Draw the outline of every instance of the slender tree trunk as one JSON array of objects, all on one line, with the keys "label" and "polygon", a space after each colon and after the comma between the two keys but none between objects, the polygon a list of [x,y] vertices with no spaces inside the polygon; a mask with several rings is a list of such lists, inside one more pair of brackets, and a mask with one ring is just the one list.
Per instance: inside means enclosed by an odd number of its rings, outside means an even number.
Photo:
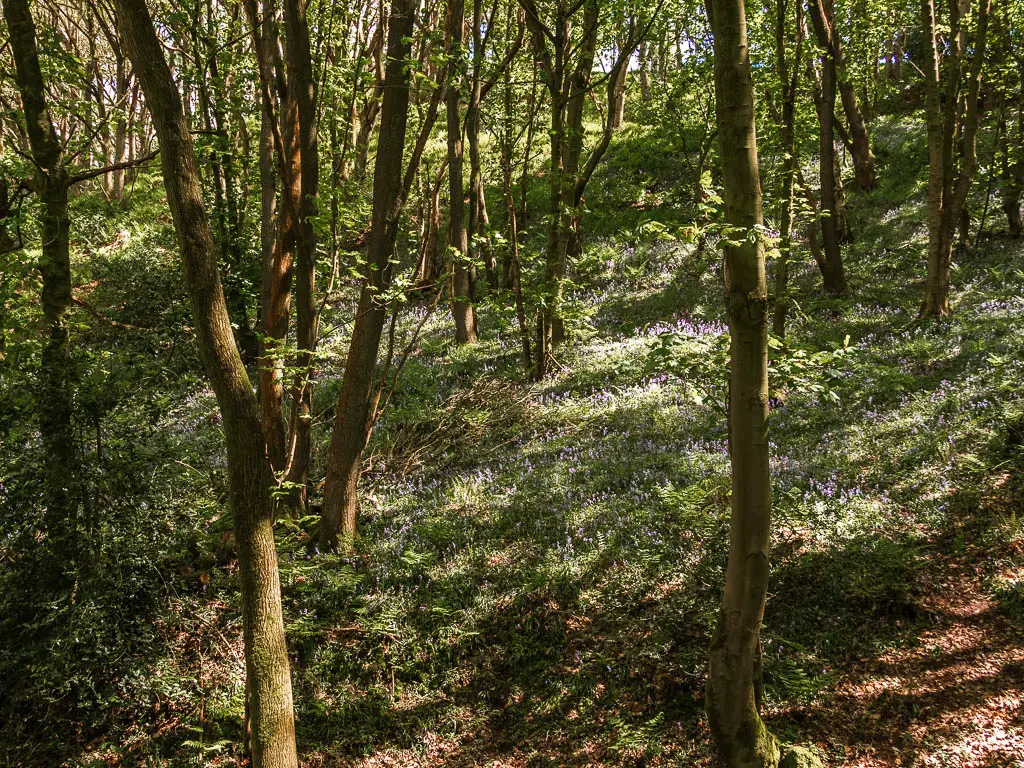
[{"label": "slender tree trunk", "polygon": [[862,190],[869,191],[877,187],[877,182],[874,165],[874,158],[870,145],[870,140],[865,120],[858,104],[852,82],[848,81],[844,66],[842,76],[838,83],[839,93],[850,128],[852,153],[857,183]]},{"label": "slender tree trunk", "polygon": [[[506,204],[507,232],[510,236],[513,231],[518,232],[518,222],[514,222],[516,210],[513,176],[514,154],[516,142],[514,100],[514,93],[512,84],[511,69],[506,69],[502,79],[503,85],[503,119],[500,137],[500,166],[502,174],[502,186]],[[512,273],[513,251],[517,251],[519,245],[510,241],[502,253],[500,264],[500,289],[505,290],[512,288]]]},{"label": "slender tree trunk", "polygon": [[[925,79],[926,85],[926,114],[929,156],[928,213],[929,238],[925,298],[922,315],[948,316],[951,312],[949,302],[949,279],[952,247],[950,226],[948,225],[953,156],[952,151],[952,131],[947,130],[947,122],[942,113],[942,67],[937,43],[936,9],[934,0],[923,0],[922,9],[926,59]],[[955,27],[951,35],[953,49],[946,79],[947,97],[952,94],[954,105],[958,100],[957,81],[960,75],[961,37]],[[951,5],[953,15],[958,16],[958,7],[956,1]]]},{"label": "slender tree trunk", "polygon": [[[212,5],[208,0],[206,7],[205,49],[194,45],[194,65],[198,73],[209,67],[209,77],[200,80],[197,87],[199,111],[204,129],[215,137],[209,148],[209,164],[214,192],[213,222],[225,272],[229,277],[225,290],[229,311],[243,359],[247,366],[255,362],[259,355],[259,338],[249,322],[246,298],[241,286],[230,282],[230,275],[243,267],[242,237],[235,188],[235,159],[232,151],[223,147],[229,136],[223,111],[218,104],[225,98],[226,80],[220,77],[214,43],[216,31]],[[200,28],[203,21],[198,3],[193,20],[197,38],[201,38]]]},{"label": "slender tree trunk", "polygon": [[368,102],[359,116],[358,127],[354,143],[355,148],[354,171],[354,177],[358,180],[365,179],[369,154],[370,140],[379,110],[379,98],[375,98]]},{"label": "slender tree trunk", "polygon": [[315,107],[315,87],[310,50],[309,30],[306,14],[306,0],[284,0],[284,15],[286,34],[285,56],[288,75],[289,98],[295,98],[297,118],[297,143],[300,155],[296,230],[296,275],[295,286],[297,354],[295,362],[296,371],[293,382],[288,454],[285,459],[286,480],[298,488],[292,506],[304,505],[307,474],[311,456],[311,426],[312,366],[316,345],[316,312],[314,304],[316,244],[313,221],[317,214],[319,186],[319,157]]},{"label": "slender tree trunk", "polygon": [[843,107],[850,127],[852,151],[858,184],[863,190],[868,191],[877,186],[874,167],[874,160],[870,146],[870,141],[864,118],[857,101],[853,84],[848,75],[841,37],[836,27],[833,0],[809,0],[808,5],[813,27],[820,46],[826,50],[823,56],[831,60],[832,65]]},{"label": "slender tree trunk", "polygon": [[438,251],[440,228],[440,198],[441,188],[447,172],[447,158],[441,165],[435,180],[426,179],[425,183],[424,208],[425,206],[424,235],[420,249],[418,274],[415,282],[418,288],[440,291],[441,261]]},{"label": "slender tree trunk", "polygon": [[840,244],[839,211],[836,183],[836,159],[834,123],[834,111],[836,96],[836,70],[834,58],[826,52],[821,55],[821,93],[818,102],[820,150],[819,171],[821,206],[820,217],[823,247],[827,269],[824,275],[824,288],[830,295],[839,296],[847,292]]},{"label": "slender tree trunk", "polygon": [[62,567],[53,569],[54,582],[62,582],[64,572],[74,567],[77,548],[76,450],[73,428],[72,362],[68,339],[67,312],[71,304],[71,279],[68,192],[71,181],[66,168],[60,139],[52,121],[37,47],[35,27],[28,0],[3,0],[3,10],[13,52],[17,85],[21,97],[32,160],[36,167],[32,184],[41,201],[40,224],[42,242],[39,266],[42,277],[41,301],[47,328],[47,339],[42,350],[37,404],[40,432],[45,452],[44,523],[51,554]]},{"label": "slender tree trunk", "polygon": [[409,104],[409,61],[417,0],[394,0],[388,26],[387,60],[374,184],[371,230],[368,241],[368,269],[362,289],[337,408],[328,461],[319,538],[322,549],[335,548],[341,531],[349,544],[357,533],[358,485],[362,453],[368,438],[369,410],[380,341],[388,309],[379,294],[390,285],[392,270],[391,259],[395,248],[402,205],[402,165]]},{"label": "slender tree trunk", "polygon": [[835,207],[836,229],[837,237],[841,246],[847,244],[852,238],[849,220],[846,191],[842,176],[841,149],[837,144],[832,154]]},{"label": "slender tree trunk", "polygon": [[776,65],[782,93],[782,116],[780,128],[780,141],[784,155],[781,179],[781,204],[779,256],[776,263],[775,286],[775,308],[773,320],[773,332],[780,338],[785,338],[786,321],[790,306],[789,287],[789,261],[792,254],[792,231],[794,214],[796,157],[795,111],[796,93],[801,62],[803,35],[802,1],[798,0],[794,3],[797,15],[795,28],[797,39],[794,58],[791,68],[786,53],[788,4],[787,0],[777,0],[776,11]]},{"label": "slender tree trunk", "polygon": [[[125,69],[123,57],[115,50],[115,94],[119,113],[115,123],[114,135],[113,139],[114,145],[113,161],[116,165],[124,161],[125,155],[128,126],[127,116],[129,79]],[[125,182],[125,169],[119,169],[112,172],[110,180],[111,192],[111,199],[123,202]]]},{"label": "slender tree trunk", "polygon": [[[755,688],[760,656],[759,632],[764,612],[769,573],[768,553],[771,529],[771,490],[769,472],[767,352],[768,331],[767,298],[764,253],[761,238],[743,238],[740,243],[725,245],[725,284],[730,337],[729,440],[732,477],[730,548],[718,625],[711,646],[706,703],[712,735],[725,763],[732,768],[775,768],[779,760],[779,744],[760,719]],[[728,225],[743,233],[762,225],[761,196],[758,169],[754,102],[743,0],[714,0],[712,18],[715,53],[716,110],[722,153],[725,218]]]},{"label": "slender tree trunk", "polygon": [[463,33],[465,8],[463,0],[450,0],[448,7],[446,51],[452,66],[452,81],[446,95],[447,123],[447,145],[449,188],[449,213],[448,220],[449,246],[452,252],[452,277],[451,304],[455,327],[456,342],[460,344],[474,343],[476,339],[472,270],[469,251],[463,173],[463,150],[461,101],[460,96],[464,67]]},{"label": "slender tree trunk", "polygon": [[[1024,140],[1024,106],[1018,100],[1016,129],[1004,131],[1005,138],[1002,154],[1000,174],[1002,183],[1001,206],[1007,220],[1008,229],[1011,237],[1016,238],[1024,237],[1024,224],[1021,217],[1021,198],[1024,193],[1024,148],[1021,144]],[[1024,98],[1023,92],[1018,98]],[[1024,81],[1024,72],[1021,79]]]},{"label": "slender tree trunk", "polygon": [[921,312],[922,317],[950,315],[950,276],[954,231],[964,209],[977,166],[977,131],[979,120],[979,98],[991,0],[979,0],[976,31],[970,61],[964,78],[963,58],[969,46],[959,2],[951,2],[949,6],[950,20],[948,42],[942,47],[949,64],[943,69],[939,49],[935,1],[922,0],[921,8],[925,45],[926,114],[930,165],[928,191],[928,258],[924,300]]},{"label": "slender tree trunk", "polygon": [[[570,252],[579,247],[579,206],[586,181],[580,178],[580,164],[584,139],[584,110],[596,53],[599,10],[597,0],[586,0],[582,5],[581,37],[575,47],[575,61],[570,68],[565,50],[549,51],[547,41],[551,39],[566,46],[570,38],[571,20],[564,6],[557,9],[553,32],[544,25],[533,0],[521,0],[530,30],[535,56],[542,62],[551,100],[549,188],[550,197],[548,231],[544,276],[541,288],[536,333],[536,364],[535,377],[539,380],[546,376],[552,361],[553,346],[562,338],[561,307],[564,280]],[[601,151],[608,145],[602,136]]]},{"label": "slender tree trunk", "polygon": [[483,15],[482,0],[474,0],[472,23],[472,70],[469,82],[469,97],[466,112],[466,136],[470,160],[470,181],[469,185],[470,203],[467,229],[470,237],[469,250],[473,262],[482,261],[487,282],[491,290],[498,289],[498,273],[493,251],[488,240],[489,219],[486,204],[480,140],[482,103],[484,99],[482,66],[487,42],[482,33],[485,22]]},{"label": "slender tree trunk", "polygon": [[[628,72],[628,67],[625,66],[620,68],[616,74],[614,85],[614,94],[613,109],[611,113],[611,126],[613,130],[619,129],[625,122],[625,112],[627,91],[626,87]],[[620,41],[619,45],[621,49],[623,44]]]},{"label": "slender tree trunk", "polygon": [[508,229],[511,279],[522,346],[524,364],[527,370],[532,368],[530,341],[530,332],[527,322],[521,282],[521,264],[519,252],[517,218],[515,202],[511,184],[507,184],[505,188],[506,203],[508,215]]},{"label": "slender tree trunk", "polygon": [[[275,7],[272,0],[264,0],[261,15],[254,0],[245,4],[249,20],[258,67],[261,97],[261,125],[260,170],[262,203],[261,242],[263,269],[261,288],[261,316],[263,337],[259,364],[258,391],[264,434],[272,468],[280,472],[285,468],[287,432],[284,414],[284,346],[287,338],[291,300],[291,289],[296,239],[297,202],[301,177],[298,144],[298,110],[294,98],[288,98],[279,60],[279,38]],[[281,179],[280,204],[276,200],[278,175]],[[281,97],[281,116],[277,114],[277,96]]]},{"label": "slender tree trunk", "polygon": [[354,128],[355,136],[354,141],[355,155],[353,176],[358,181],[363,181],[366,172],[371,134],[381,108],[381,101],[383,93],[384,65],[382,54],[387,17],[387,5],[383,2],[379,2],[379,14],[375,30],[368,46],[367,54],[373,64],[372,72],[374,80],[374,86],[366,98]]},{"label": "slender tree trunk", "polygon": [[518,222],[520,229],[527,225],[528,217],[528,187],[530,167],[533,160],[533,144],[535,133],[536,116],[539,108],[538,90],[539,84],[538,68],[534,67],[531,86],[530,107],[528,115],[521,174],[519,180],[519,199]]},{"label": "slender tree trunk", "polygon": [[560,301],[565,259],[562,255],[567,247],[567,234],[563,236],[562,220],[567,217],[563,205],[563,191],[564,155],[562,147],[565,140],[562,101],[561,95],[553,93],[551,109],[549,188],[549,218],[547,230],[547,245],[545,253],[545,266],[540,309],[538,310],[536,348],[536,367],[535,376],[539,381],[547,375],[553,342],[554,322]]},{"label": "slender tree trunk", "polygon": [[652,95],[651,92],[649,72],[649,62],[647,53],[648,43],[645,41],[640,44],[638,59],[638,80],[640,85],[641,95],[641,99],[646,103],[650,101]]},{"label": "slender tree trunk", "polygon": [[521,265],[519,254],[517,209],[513,183],[513,154],[515,147],[515,134],[511,70],[507,69],[504,75],[504,120],[501,144],[501,167],[507,219],[507,247],[502,264],[502,288],[512,288],[514,297],[523,353],[523,360],[527,372],[532,368],[530,341],[530,333],[527,321],[521,283]]},{"label": "slender tree trunk", "polygon": [[1021,216],[1021,196],[1024,183],[1021,178],[1021,173],[1011,177],[1010,182],[1004,185],[1002,199],[1002,208],[1007,220],[1008,230],[1011,237],[1016,238],[1024,237],[1024,223]]},{"label": "slender tree trunk", "polygon": [[270,490],[275,481],[267,458],[259,407],[235,343],[217,267],[217,254],[203,202],[198,167],[189,128],[184,116],[178,88],[173,80],[144,0],[116,0],[117,20],[124,43],[146,97],[160,143],[164,181],[184,267],[186,284],[191,302],[201,358],[222,413],[226,443],[230,506],[238,554],[247,681],[251,702],[252,756],[255,768],[293,768],[297,766],[290,672],[284,629],[274,533],[275,512]]}]

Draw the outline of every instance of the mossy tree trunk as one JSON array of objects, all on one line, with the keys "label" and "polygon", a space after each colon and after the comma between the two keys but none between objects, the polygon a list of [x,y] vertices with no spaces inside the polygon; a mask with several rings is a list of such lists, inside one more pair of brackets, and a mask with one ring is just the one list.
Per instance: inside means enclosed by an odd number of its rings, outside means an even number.
[{"label": "mossy tree trunk", "polygon": [[762,204],[758,168],[753,87],[751,77],[744,0],[714,0],[711,13],[715,55],[716,112],[722,156],[725,220],[731,231],[725,243],[725,288],[730,338],[729,441],[732,472],[732,491],[729,557],[718,623],[711,646],[705,705],[713,738],[726,764],[733,768],[774,768],[779,762],[779,744],[759,718],[754,676],[759,665],[760,633],[768,585],[771,499],[769,471],[767,356],[768,324],[764,247],[761,237],[747,237],[762,226]]},{"label": "mossy tree trunk", "polygon": [[40,431],[45,452],[44,523],[52,554],[67,567],[73,565],[77,522],[75,439],[72,424],[73,411],[72,364],[68,340],[67,313],[72,301],[71,282],[68,192],[72,180],[67,171],[61,142],[50,115],[46,87],[40,64],[35,27],[28,0],[3,0],[3,8],[15,64],[17,86],[21,97],[32,160],[37,169],[31,183],[41,202],[40,225],[42,244],[39,266],[42,278],[41,301],[47,328],[47,338],[43,346],[37,402]]},{"label": "mossy tree trunk", "polygon": [[179,95],[144,0],[115,0],[118,22],[126,50],[141,83],[160,143],[165,188],[178,239],[203,364],[222,413],[227,453],[230,506],[238,554],[247,681],[251,705],[252,757],[256,768],[293,768],[297,765],[290,671],[286,645],[274,533],[274,505],[270,494],[274,479],[267,456],[259,407],[234,339],[218,269],[214,241],[204,205],[194,147]]}]

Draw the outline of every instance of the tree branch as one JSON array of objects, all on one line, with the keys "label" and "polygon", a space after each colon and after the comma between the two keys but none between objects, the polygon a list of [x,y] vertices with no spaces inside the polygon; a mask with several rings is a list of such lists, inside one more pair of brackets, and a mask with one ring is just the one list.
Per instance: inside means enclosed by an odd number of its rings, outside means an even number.
[{"label": "tree branch", "polygon": [[155,158],[159,153],[159,147],[142,157],[98,168],[90,169],[71,176],[69,180],[69,184],[74,184],[100,176],[105,174],[138,166]]}]

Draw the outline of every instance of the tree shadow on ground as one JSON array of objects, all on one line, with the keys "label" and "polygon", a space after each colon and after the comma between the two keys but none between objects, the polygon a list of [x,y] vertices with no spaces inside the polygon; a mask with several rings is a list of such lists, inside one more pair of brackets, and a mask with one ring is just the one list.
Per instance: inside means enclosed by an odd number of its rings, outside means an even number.
[{"label": "tree shadow on ground", "polygon": [[828,690],[804,700],[779,701],[770,724],[783,735],[802,734],[853,765],[876,766],[918,765],[919,761],[940,760],[943,765],[972,766],[1009,765],[1020,756],[1024,740],[1024,711],[1020,706],[1024,685],[1024,638],[1019,624],[993,601],[985,585],[995,563],[1015,552],[1002,527],[1005,517],[971,496],[961,503],[953,502],[944,527],[899,540],[865,539],[839,552],[801,553],[796,545],[781,553],[766,621],[769,631],[796,638],[807,655],[827,670]]}]

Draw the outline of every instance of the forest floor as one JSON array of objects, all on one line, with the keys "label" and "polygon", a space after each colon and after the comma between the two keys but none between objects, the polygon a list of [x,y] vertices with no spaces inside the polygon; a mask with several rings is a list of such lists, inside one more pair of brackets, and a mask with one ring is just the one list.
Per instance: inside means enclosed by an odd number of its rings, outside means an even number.
[{"label": "forest floor", "polygon": [[[729,477],[724,413],[726,353],[717,250],[685,244],[670,191],[684,184],[654,132],[632,127],[619,136],[588,196],[588,240],[567,297],[570,342],[557,351],[559,368],[539,386],[522,372],[514,314],[506,300],[482,303],[480,345],[457,348],[443,310],[429,319],[369,449],[362,499],[362,533],[353,557],[312,552],[315,516],[280,523],[281,574],[295,685],[298,737],[304,767],[710,766],[702,697],[707,651],[720,595],[728,531]],[[851,297],[824,298],[813,262],[800,254],[792,272],[797,302],[786,343],[772,350],[773,569],[764,626],[765,718],[782,742],[815,743],[831,767],[1024,767],[1024,245],[993,234],[956,259],[953,318],[924,324],[915,320],[923,286],[923,130],[911,121],[880,121],[874,135],[883,188],[866,196],[849,192],[854,240],[846,250]],[[110,565],[60,623],[76,630],[60,653],[4,650],[2,664],[46,664],[63,689],[40,716],[13,718],[0,736],[0,761],[16,765],[234,765],[243,707],[237,576],[227,531],[221,439],[215,405],[197,376],[148,371],[146,350],[104,367],[142,378],[114,388],[125,401],[105,413],[105,451],[130,465],[120,483],[145,478],[147,502],[114,507],[118,523],[97,527]],[[178,267],[154,242],[171,242],[165,223],[110,254],[109,265],[134,276],[135,300]],[[151,299],[167,315],[131,316],[114,280],[99,282],[90,302],[118,322],[184,327],[184,305]],[[325,324],[340,330],[325,343],[314,412],[326,413],[339,392],[347,305]],[[161,364],[197,366],[185,338],[172,335]],[[69,719],[66,703],[73,694],[102,714],[89,722]],[[316,422],[320,477],[330,418]],[[426,309],[414,306],[398,332],[401,338]],[[539,225],[525,256],[537,259]]]},{"label": "forest floor", "polygon": [[[804,735],[845,755],[844,765],[871,768],[895,766],[1005,766],[1024,764],[1024,640],[1018,623],[1004,615],[986,587],[986,573],[991,577],[993,557],[1020,558],[1023,549],[1019,539],[1009,551],[993,551],[988,547],[956,540],[958,534],[972,543],[979,532],[977,519],[956,520],[956,533],[945,532],[928,541],[929,553],[916,576],[920,583],[915,608],[925,625],[908,630],[907,646],[869,658],[853,660],[839,669],[827,700],[815,706],[796,708],[784,716]],[[996,577],[1017,584],[1024,575],[1019,567],[999,571]]]},{"label": "forest floor", "polygon": [[[353,665],[318,643],[307,671],[331,716],[302,726],[340,740],[310,755],[310,766],[491,766],[712,765],[701,709],[704,665],[724,561],[728,499],[720,274],[715,257],[667,237],[655,214],[624,229],[621,217],[608,216],[609,234],[596,232],[569,299],[577,338],[558,355],[563,368],[539,388],[516,374],[517,348],[512,319],[485,308],[482,326],[502,329],[471,351],[450,348],[444,317],[432,329],[375,441],[364,547],[353,571],[365,574],[360,633],[337,645],[337,653],[372,654],[383,707],[348,712],[316,664]],[[817,272],[808,260],[794,269],[799,298],[786,349],[773,350],[773,474],[776,526],[774,570],[765,622],[766,718],[783,742],[815,743],[831,766],[1024,766],[1024,438],[1021,378],[1024,347],[1024,247],[996,236],[958,259],[954,318],[940,323],[916,323],[924,242],[919,130],[899,122],[875,132],[885,189],[869,196],[850,193],[855,241],[846,249],[852,299],[821,298]],[[618,145],[607,178],[629,177],[616,163],[646,163],[641,134]]]}]

